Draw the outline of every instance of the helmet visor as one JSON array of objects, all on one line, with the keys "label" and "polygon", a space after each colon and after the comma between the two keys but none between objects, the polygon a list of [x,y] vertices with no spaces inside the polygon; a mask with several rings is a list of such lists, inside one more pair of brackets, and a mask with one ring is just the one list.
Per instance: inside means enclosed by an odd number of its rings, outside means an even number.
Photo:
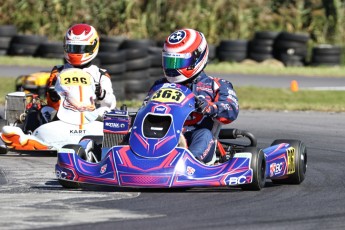
[{"label": "helmet visor", "polygon": [[69,44],[65,45],[65,51],[68,53],[82,54],[85,53],[93,53],[97,43],[93,44],[95,45],[81,45]]},{"label": "helmet visor", "polygon": [[162,53],[163,59],[163,68],[166,69],[175,69],[186,68],[194,64],[195,60],[195,56],[189,53],[185,54],[181,54],[164,52]]}]

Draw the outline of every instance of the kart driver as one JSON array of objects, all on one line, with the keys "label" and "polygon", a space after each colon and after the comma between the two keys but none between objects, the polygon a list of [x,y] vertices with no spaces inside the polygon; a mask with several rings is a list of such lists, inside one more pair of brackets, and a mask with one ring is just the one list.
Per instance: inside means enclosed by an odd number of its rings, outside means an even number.
[{"label": "kart driver", "polygon": [[189,149],[196,158],[205,163],[213,163],[215,159],[216,141],[211,129],[220,124],[228,124],[237,119],[239,111],[238,99],[231,83],[222,79],[209,76],[203,71],[207,64],[209,51],[207,42],[203,34],[193,29],[182,29],[174,32],[166,38],[163,49],[162,55],[162,59],[165,78],[155,81],[143,103],[150,99],[151,94],[158,89],[160,84],[167,83],[177,83],[182,84],[190,88],[196,97],[196,105],[197,111],[196,115],[202,118],[198,122],[193,119],[187,120],[184,135]]},{"label": "kart driver", "polygon": [[100,116],[102,116],[105,111],[103,110],[114,109],[116,106],[116,98],[113,92],[112,84],[109,73],[105,69],[101,69],[90,62],[97,56],[99,48],[99,37],[97,32],[93,26],[86,24],[76,24],[69,28],[66,33],[64,39],[64,57],[67,62],[63,65],[54,66],[51,72],[47,85],[47,106],[43,107],[41,111],[46,122],[53,120],[59,107],[60,101],[60,97],[56,91],[51,87],[55,85],[59,73],[63,70],[70,68],[79,68],[90,74],[93,78],[96,88],[95,92],[96,98],[96,103],[99,103],[100,107]]}]

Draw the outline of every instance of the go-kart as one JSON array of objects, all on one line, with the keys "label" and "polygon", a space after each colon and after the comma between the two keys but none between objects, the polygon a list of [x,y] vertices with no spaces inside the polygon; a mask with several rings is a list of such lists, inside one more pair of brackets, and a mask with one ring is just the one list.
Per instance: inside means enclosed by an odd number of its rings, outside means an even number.
[{"label": "go-kart", "polygon": [[[52,108],[45,106],[45,101],[35,94],[23,92],[14,92],[6,95],[5,114],[6,123],[2,128],[0,135],[2,140],[5,144],[7,150],[23,153],[51,152],[56,154],[59,148],[68,143],[78,143],[83,136],[88,135],[103,135],[103,122],[98,120],[99,116],[104,108],[96,108],[94,91],[95,85],[90,74],[79,69],[73,68],[62,71],[58,76],[54,89],[49,89],[56,91],[60,98],[60,106],[58,112],[54,115]],[[6,153],[4,147],[2,144],[0,153]],[[46,118],[51,121],[46,123]]]},{"label": "go-kart", "polygon": [[[60,149],[55,169],[59,183],[65,188],[82,188],[89,184],[121,187],[142,188],[204,187],[225,186],[238,186],[244,190],[259,190],[265,186],[266,179],[270,179],[275,183],[286,183],[299,184],[304,180],[307,166],[307,153],[305,145],[300,140],[274,140],[272,145],[264,149],[257,148],[257,139],[249,132],[237,129],[223,129],[220,124],[213,132],[216,138],[218,136],[217,147],[213,163],[206,164],[197,160],[189,150],[183,138],[183,128],[188,116],[193,115],[196,99],[191,90],[182,85],[174,84],[163,84],[159,90],[154,93],[146,104],[137,111],[134,121],[132,115],[124,110],[113,110],[104,117],[104,136],[102,141],[92,136],[84,137],[79,144],[69,144]],[[88,155],[94,155],[98,162],[92,162],[88,160]],[[241,138],[245,141],[240,142],[233,140]]]},{"label": "go-kart", "polygon": [[40,98],[44,98],[47,90],[46,86],[51,73],[47,71],[39,71],[41,72],[36,72],[26,75],[22,75],[18,76],[15,82],[15,85],[16,91],[23,91],[28,94],[30,93],[35,94],[37,94]]}]

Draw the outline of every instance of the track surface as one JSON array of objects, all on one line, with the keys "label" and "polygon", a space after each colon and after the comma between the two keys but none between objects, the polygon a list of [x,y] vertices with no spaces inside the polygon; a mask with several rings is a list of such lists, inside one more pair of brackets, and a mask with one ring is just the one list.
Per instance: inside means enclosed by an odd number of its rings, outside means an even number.
[{"label": "track surface", "polygon": [[274,185],[268,181],[265,188],[258,192],[247,192],[234,188],[203,188],[184,190],[144,190],[94,189],[83,191],[62,189],[55,178],[54,171],[55,157],[38,157],[11,153],[0,156],[0,229],[62,229],[139,229],[165,230],[176,229],[345,229],[345,184],[343,179],[345,175],[344,165],[345,155],[344,145],[345,135],[345,113],[290,112],[241,111],[238,119],[230,126],[250,131],[257,137],[259,147],[268,147],[274,139],[283,138],[299,139],[305,142],[308,152],[308,167],[305,181],[300,185]]}]

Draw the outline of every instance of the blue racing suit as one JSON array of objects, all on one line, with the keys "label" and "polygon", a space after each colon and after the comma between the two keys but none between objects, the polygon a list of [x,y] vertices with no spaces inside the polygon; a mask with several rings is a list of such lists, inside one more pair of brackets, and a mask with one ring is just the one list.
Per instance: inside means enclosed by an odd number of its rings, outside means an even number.
[{"label": "blue racing suit", "polygon": [[[220,124],[228,124],[237,119],[239,111],[238,99],[231,83],[230,82],[219,78],[215,78],[208,76],[202,71],[194,80],[184,85],[190,88],[197,98],[199,98],[197,105],[198,112],[191,114],[190,118],[185,122],[184,135],[187,141],[188,148],[195,157],[205,163],[207,163],[211,161],[215,152],[216,146],[216,140],[213,133],[216,127]],[[156,91],[160,84],[168,83],[165,77],[156,81],[150,90],[144,102],[148,100],[152,93]],[[198,117],[197,121],[194,117]]]}]

